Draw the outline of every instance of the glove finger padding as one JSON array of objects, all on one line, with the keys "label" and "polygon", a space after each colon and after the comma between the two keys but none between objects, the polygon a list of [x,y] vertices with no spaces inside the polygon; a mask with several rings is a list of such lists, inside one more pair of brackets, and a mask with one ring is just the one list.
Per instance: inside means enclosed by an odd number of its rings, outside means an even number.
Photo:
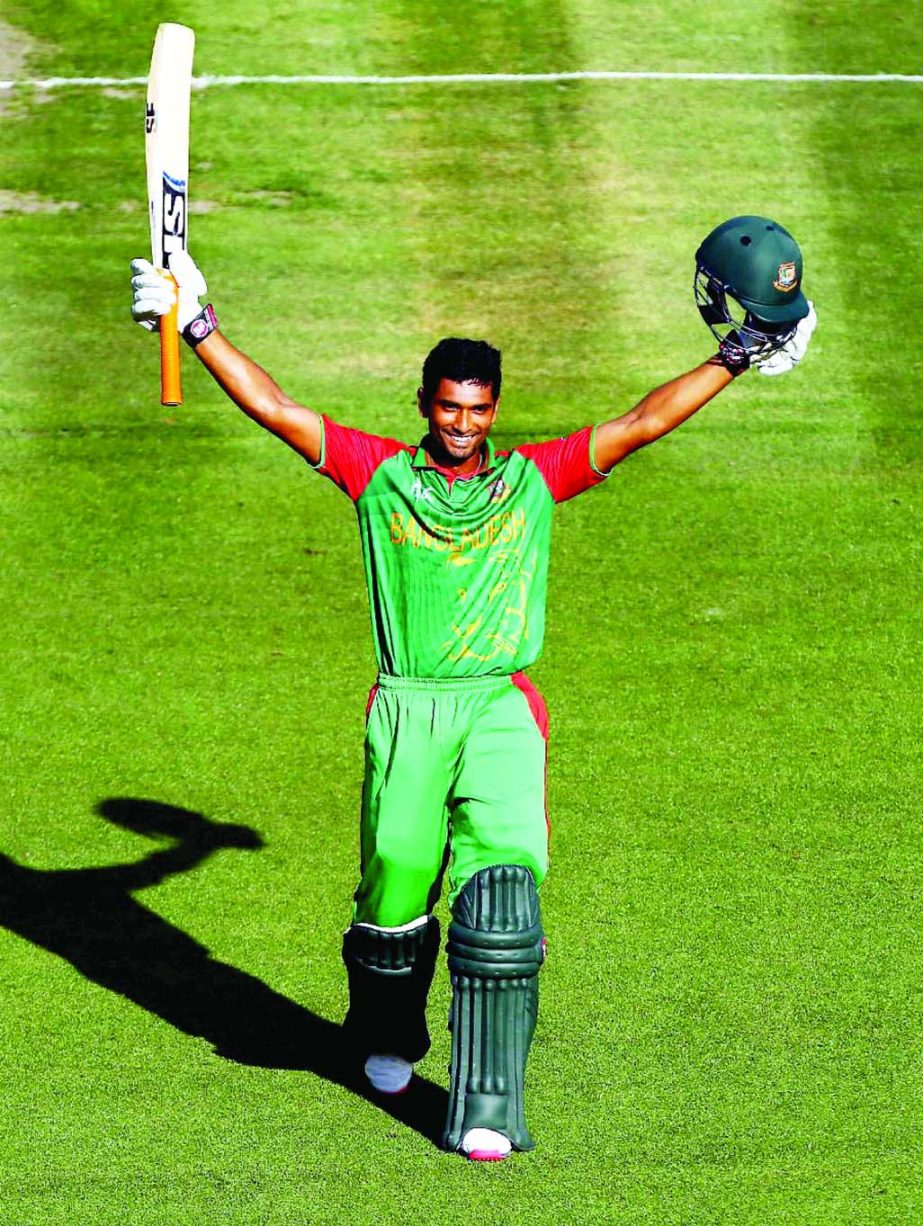
[{"label": "glove finger padding", "polygon": [[203,275],[187,251],[181,250],[172,254],[170,258],[170,271],[182,291],[197,299],[207,293],[207,285]]},{"label": "glove finger padding", "polygon": [[176,293],[172,282],[156,271],[150,261],[143,259],[133,259],[131,263],[132,276],[131,281],[132,294],[131,313],[133,320],[148,331],[156,331],[159,326],[159,318],[169,312],[176,298]]},{"label": "glove finger padding", "polygon": [[199,297],[207,292],[206,280],[187,251],[177,251],[170,255],[170,278],[157,270],[148,259],[138,258],[131,260],[132,316],[135,321],[151,332],[156,328],[159,317],[168,313],[177,298],[177,292],[173,284],[174,279],[179,289],[178,296],[177,328],[181,332],[201,312]]},{"label": "glove finger padding", "polygon": [[175,295],[173,284],[164,276],[152,270],[135,276],[131,280],[131,287],[136,297],[140,293],[154,293],[158,291],[165,291],[172,300]]},{"label": "glove finger padding", "polygon": [[134,296],[131,308],[132,317],[137,321],[161,316],[168,313],[172,307],[175,296],[172,292],[166,294],[152,290],[140,292]]}]

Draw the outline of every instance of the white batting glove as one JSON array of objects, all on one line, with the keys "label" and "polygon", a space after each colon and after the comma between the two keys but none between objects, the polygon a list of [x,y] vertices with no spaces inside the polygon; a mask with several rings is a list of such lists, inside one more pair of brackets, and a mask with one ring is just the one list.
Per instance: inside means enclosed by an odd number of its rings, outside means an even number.
[{"label": "white batting glove", "polygon": [[[131,263],[132,319],[150,332],[156,330],[161,316],[168,313],[177,297],[171,282],[159,273],[147,259],[133,259]],[[177,251],[170,256],[170,270],[179,287],[177,326],[180,333],[203,310],[198,298],[207,292],[206,280],[187,251]]]},{"label": "white batting glove", "polygon": [[795,333],[789,341],[758,367],[761,375],[774,376],[784,374],[795,368],[803,359],[812,335],[817,325],[817,316],[813,303],[809,300],[809,314],[798,323]]}]

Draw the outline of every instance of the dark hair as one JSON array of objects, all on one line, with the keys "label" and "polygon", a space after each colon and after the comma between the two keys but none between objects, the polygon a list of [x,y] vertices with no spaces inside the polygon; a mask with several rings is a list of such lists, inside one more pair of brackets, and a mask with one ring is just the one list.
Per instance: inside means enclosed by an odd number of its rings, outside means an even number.
[{"label": "dark hair", "polygon": [[499,398],[501,386],[501,352],[485,341],[459,338],[443,338],[428,354],[422,367],[422,391],[424,404],[429,405],[441,380],[446,379],[459,383],[470,382],[483,386],[490,386],[494,400]]}]

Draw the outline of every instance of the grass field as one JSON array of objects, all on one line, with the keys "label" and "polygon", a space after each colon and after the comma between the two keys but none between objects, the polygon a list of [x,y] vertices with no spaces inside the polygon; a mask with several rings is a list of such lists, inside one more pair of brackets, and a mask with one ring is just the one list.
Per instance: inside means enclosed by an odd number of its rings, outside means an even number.
[{"label": "grass field", "polygon": [[[775,216],[799,236],[821,323],[804,368],[781,380],[744,377],[697,419],[558,512],[545,657],[533,673],[551,708],[552,871],[542,895],[551,946],[528,1081],[536,1153],[485,1170],[439,1152],[431,1138],[445,1104],[447,976],[441,967],[430,1003],[434,1043],[416,1090],[392,1117],[338,1080],[331,1054],[346,997],[338,947],[355,881],[363,700],[375,672],[353,515],[346,500],[230,407],[188,359],[185,406],[158,406],[156,345],[128,320],[127,264],[147,246],[141,88],[18,90],[0,95],[2,621],[0,664],[0,1221],[5,1226],[246,1226],[259,1223],[644,1223],[653,1226],[856,1226],[923,1222],[921,1183],[921,558],[923,499],[919,355],[923,85],[636,81],[607,83],[213,88],[194,95],[191,242],[225,330],[298,397],[350,424],[416,441],[413,400],[421,357],[441,334],[486,335],[505,351],[501,444],[553,435],[614,414],[710,352],[690,296],[695,246],[725,216],[752,211]],[[13,0],[4,7],[2,77],[145,74],[158,20],[194,25],[200,73],[403,73],[609,69],[775,72],[920,72],[923,26],[920,1],[794,5],[523,0],[437,3],[140,6],[105,0]]]}]

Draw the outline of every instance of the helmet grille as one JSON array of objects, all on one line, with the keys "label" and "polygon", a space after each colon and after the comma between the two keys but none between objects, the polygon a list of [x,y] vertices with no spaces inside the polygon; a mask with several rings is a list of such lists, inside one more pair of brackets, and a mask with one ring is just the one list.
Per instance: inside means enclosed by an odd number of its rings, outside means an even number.
[{"label": "helmet grille", "polygon": [[795,333],[797,322],[773,323],[760,319],[749,311],[734,297],[732,287],[722,282],[700,264],[696,270],[694,282],[695,299],[702,318],[720,344],[727,341],[745,350],[749,356],[751,365],[760,365],[786,344]]}]

